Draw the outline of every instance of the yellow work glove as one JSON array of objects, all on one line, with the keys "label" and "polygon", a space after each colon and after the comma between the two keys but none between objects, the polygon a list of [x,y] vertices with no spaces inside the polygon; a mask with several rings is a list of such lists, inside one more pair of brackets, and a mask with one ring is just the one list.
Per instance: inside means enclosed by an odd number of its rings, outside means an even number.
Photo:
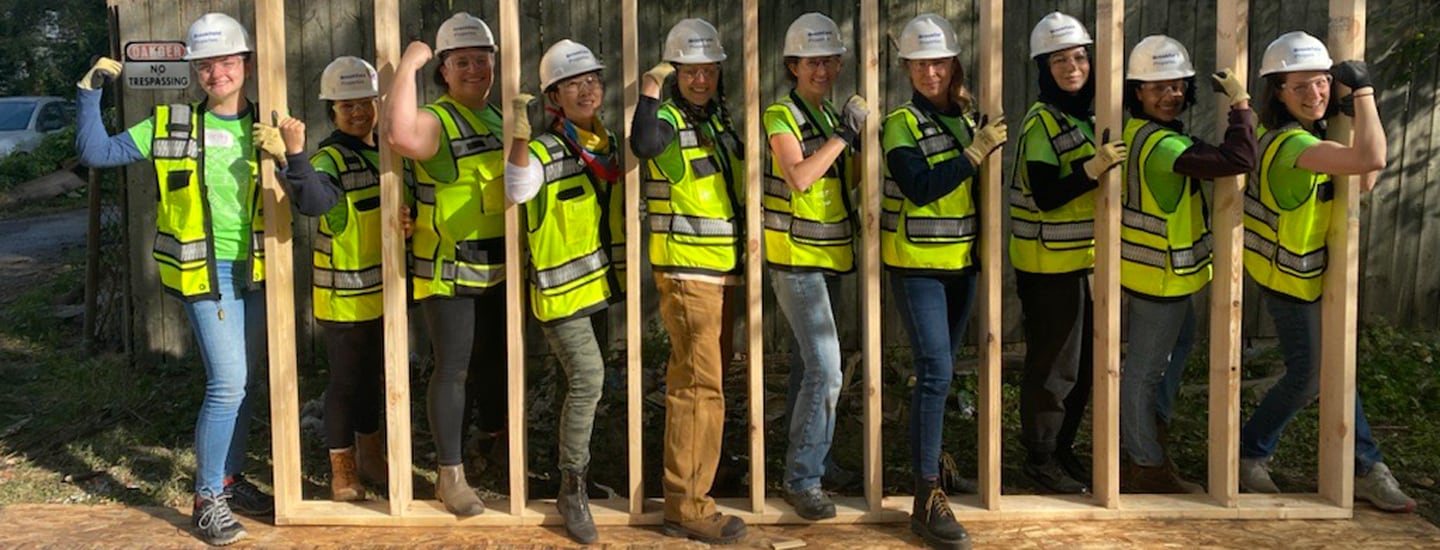
[{"label": "yellow work glove", "polygon": [[283,163],[286,159],[286,147],[280,131],[277,127],[260,123],[253,123],[252,138],[255,146],[265,153]]},{"label": "yellow work glove", "polygon": [[84,90],[94,90],[99,89],[106,85],[109,81],[118,77],[122,70],[122,65],[116,61],[107,57],[100,57],[76,85]]},{"label": "yellow work glove", "polygon": [[1235,75],[1233,69],[1227,68],[1211,75],[1212,82],[1215,91],[1224,93],[1229,99],[1231,105],[1235,105],[1243,101],[1249,101],[1250,97],[1245,87]]},{"label": "yellow work glove", "polygon": [[867,103],[860,95],[852,95],[841,110],[839,123],[834,128],[836,136],[842,139],[852,150],[859,151],[861,144],[859,132],[863,130],[864,125],[868,117],[869,111]]},{"label": "yellow work glove", "polygon": [[529,105],[534,102],[535,98],[532,94],[520,92],[511,98],[511,102],[513,122],[511,139],[519,139],[527,141],[531,139],[532,130],[529,118]]},{"label": "yellow work glove", "polygon": [[669,61],[662,61],[646,72],[643,76],[652,79],[658,85],[663,86],[666,80],[675,70],[674,66]]},{"label": "yellow work glove", "polygon": [[979,127],[976,131],[970,145],[962,151],[974,166],[979,166],[986,157],[1006,142],[1008,138],[1008,127],[1002,116],[991,122],[987,116],[982,115]]},{"label": "yellow work glove", "polygon": [[1090,159],[1083,163],[1083,168],[1087,176],[1093,180],[1098,180],[1100,176],[1113,167],[1118,165],[1127,159],[1127,149],[1123,141],[1109,141],[1110,133],[1107,128],[1103,135],[1101,144],[1097,147],[1096,154]]}]

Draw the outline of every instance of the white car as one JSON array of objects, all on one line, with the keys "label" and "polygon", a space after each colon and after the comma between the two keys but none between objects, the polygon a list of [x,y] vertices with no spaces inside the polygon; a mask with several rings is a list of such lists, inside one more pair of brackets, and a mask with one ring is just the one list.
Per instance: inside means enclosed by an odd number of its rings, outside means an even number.
[{"label": "white car", "polygon": [[0,97],[0,158],[19,153],[28,153],[37,147],[45,135],[62,129],[74,123],[76,108],[73,102],[65,98],[49,96]]}]

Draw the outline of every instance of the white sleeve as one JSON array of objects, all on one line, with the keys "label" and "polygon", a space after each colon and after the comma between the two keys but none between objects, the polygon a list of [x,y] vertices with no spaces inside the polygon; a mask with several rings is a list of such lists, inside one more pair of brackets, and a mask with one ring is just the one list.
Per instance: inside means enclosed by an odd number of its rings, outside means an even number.
[{"label": "white sleeve", "polygon": [[507,198],[513,203],[522,204],[534,198],[543,183],[543,165],[533,152],[529,154],[529,165],[525,167],[516,166],[507,161],[505,172],[505,190]]}]

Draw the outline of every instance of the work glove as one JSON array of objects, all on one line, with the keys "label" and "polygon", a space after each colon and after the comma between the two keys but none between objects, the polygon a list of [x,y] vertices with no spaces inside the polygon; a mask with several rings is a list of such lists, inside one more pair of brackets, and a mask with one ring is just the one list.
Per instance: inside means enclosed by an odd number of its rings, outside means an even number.
[{"label": "work glove", "polygon": [[1008,127],[1002,116],[997,117],[993,122],[989,120],[988,115],[982,115],[978,129],[974,133],[971,144],[964,149],[963,153],[973,166],[979,166],[984,159],[1008,140]]},{"label": "work glove", "polygon": [[1336,64],[1330,68],[1330,73],[1335,80],[1349,87],[1353,91],[1361,88],[1374,86],[1367,67],[1363,61],[1353,60],[1347,60]]},{"label": "work glove", "polygon": [[1233,69],[1227,68],[1211,75],[1212,85],[1216,92],[1224,93],[1229,99],[1229,104],[1233,106],[1241,102],[1249,100],[1250,96],[1243,85],[1235,75]]},{"label": "work glove", "polygon": [[644,77],[650,78],[658,85],[663,86],[666,80],[675,70],[674,66],[669,61],[662,61],[644,73]]},{"label": "work glove", "polygon": [[252,140],[257,148],[281,162],[285,162],[286,147],[278,127],[257,122],[252,125]]},{"label": "work glove", "polygon": [[122,65],[118,62],[107,57],[100,57],[76,85],[84,90],[95,90],[104,87],[109,81],[118,77],[122,70]]},{"label": "work glove", "polygon": [[285,146],[286,155],[297,155],[303,153],[306,139],[305,134],[306,127],[302,120],[287,116],[282,121],[276,112],[272,110],[272,120],[279,131]]},{"label": "work glove", "polygon": [[853,150],[860,150],[860,132],[863,128],[869,112],[865,99],[857,95],[852,95],[843,108],[841,115],[841,123],[836,128],[836,135],[842,139]]},{"label": "work glove", "polygon": [[1111,132],[1107,128],[1102,136],[1102,142],[1097,148],[1095,155],[1083,163],[1083,168],[1087,176],[1092,180],[1096,180],[1107,171],[1127,160],[1127,149],[1123,141],[1109,141]]},{"label": "work glove", "polygon": [[531,140],[532,132],[529,114],[529,107],[535,100],[535,96],[528,93],[521,92],[511,98],[511,117],[513,118],[511,139],[521,139],[527,141]]}]

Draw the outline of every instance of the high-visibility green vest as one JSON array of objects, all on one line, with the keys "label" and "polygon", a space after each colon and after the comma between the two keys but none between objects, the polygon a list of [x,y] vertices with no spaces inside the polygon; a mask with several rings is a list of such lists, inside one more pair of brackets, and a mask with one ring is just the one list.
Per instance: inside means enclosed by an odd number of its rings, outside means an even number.
[{"label": "high-visibility green vest", "polygon": [[1247,273],[1265,288],[1307,301],[1317,300],[1322,292],[1327,257],[1326,238],[1330,225],[1334,185],[1330,174],[1304,172],[1310,192],[1308,198],[1301,204],[1288,210],[1280,207],[1272,192],[1278,177],[1272,173],[1276,156],[1291,139],[1308,132],[1297,123],[1292,123],[1273,130],[1261,129],[1259,148],[1262,154],[1254,181],[1247,187],[1244,211],[1245,244],[1244,263]]},{"label": "high-visibility green vest", "polygon": [[[1015,270],[1031,273],[1068,273],[1092,268],[1094,263],[1094,236],[1095,194],[1093,190],[1078,196],[1059,208],[1044,212],[1035,204],[1029,180],[1027,141],[1022,138],[1020,148],[1015,158],[1009,197],[1012,225],[1008,251]],[[1023,125],[1026,134],[1037,128],[1043,130],[1058,161],[1058,178],[1064,179],[1073,172],[1075,163],[1096,154],[1093,133],[1093,122],[1074,119],[1048,103],[1038,102],[1031,106]]]},{"label": "high-visibility green vest", "polygon": [[383,225],[378,169],[361,154],[339,143],[330,143],[322,147],[311,158],[329,157],[338,171],[338,182],[344,195],[330,212],[345,216],[347,222],[338,232],[329,225],[330,215],[321,216],[312,254],[313,271],[312,284],[313,309],[316,319],[339,322],[358,322],[378,319],[383,315],[381,229]]},{"label": "high-visibility green vest", "polygon": [[[534,199],[526,203],[528,237],[527,242],[531,257],[530,274],[530,303],[535,316],[543,323],[553,323],[598,312],[623,299],[624,263],[624,190],[621,182],[610,184],[592,176],[578,152],[552,131],[531,140],[528,150],[542,162],[545,182]],[[620,144],[607,132],[611,151],[617,150]]]},{"label": "high-visibility green vest", "polygon": [[426,170],[423,163],[415,163],[417,208],[412,244],[413,260],[411,271],[415,299],[480,293],[504,281],[504,217],[503,144],[498,129],[491,129],[469,109],[447,95],[425,107],[440,119],[455,167],[455,180],[441,181]]},{"label": "high-visibility green vest", "polygon": [[[1129,290],[1154,297],[1174,297],[1187,296],[1201,290],[1212,278],[1212,238],[1208,225],[1208,209],[1198,181],[1176,173],[1166,167],[1157,167],[1148,162],[1155,147],[1164,139],[1188,139],[1182,134],[1156,123],[1141,119],[1131,119],[1126,124],[1124,139],[1130,155],[1125,167],[1126,186],[1121,233],[1121,285]],[[1173,212],[1167,213],[1160,208],[1151,191],[1151,184],[1166,181],[1182,180],[1186,189]]]},{"label": "high-visibility green vest", "polygon": [[[718,116],[713,116],[700,127],[690,127],[679,109],[669,99],[659,107],[671,114],[676,125],[676,140],[658,157],[648,160],[644,188],[651,234],[648,251],[654,271],[700,273],[718,275],[738,272],[744,244],[742,222],[743,189],[738,186],[743,182],[744,166],[736,151],[728,151],[718,139],[727,130]],[[683,167],[682,173],[666,173],[667,167]],[[701,132],[709,138],[710,146],[702,145]]]},{"label": "high-visibility green vest", "polygon": [[[151,256],[157,261],[162,284],[168,292],[188,301],[219,299],[213,238],[202,156],[204,149],[204,102],[193,104],[164,104],[156,106],[153,140],[151,148],[158,189],[157,230]],[[251,201],[250,284],[255,286],[264,281],[264,255],[262,203],[255,177],[258,173],[258,151],[248,159],[251,177]]]},{"label": "high-visibility green vest", "polygon": [[[887,267],[904,270],[943,271],[959,271],[975,265],[975,242],[979,234],[978,217],[974,200],[974,177],[967,178],[948,194],[924,206],[918,205],[906,198],[887,166],[883,191],[880,241],[883,262]],[[928,166],[933,169],[937,164],[961,156],[964,144],[937,120],[933,119],[914,104],[908,102],[887,115],[884,125],[903,124],[925,156]],[[967,132],[966,138],[970,138],[975,124],[967,118],[962,116],[963,125]],[[886,143],[887,151],[897,145]]]},{"label": "high-visibility green vest", "polygon": [[[847,273],[853,270],[851,186],[845,184],[849,154],[844,154],[825,173],[803,192],[793,191],[785,181],[777,159],[771,153],[763,185],[765,259],[769,265],[782,269],[836,273]],[[793,93],[777,102],[800,145],[804,157],[812,156],[829,138],[806,111],[801,100]],[[819,108],[833,123],[839,123],[827,104]]]}]

